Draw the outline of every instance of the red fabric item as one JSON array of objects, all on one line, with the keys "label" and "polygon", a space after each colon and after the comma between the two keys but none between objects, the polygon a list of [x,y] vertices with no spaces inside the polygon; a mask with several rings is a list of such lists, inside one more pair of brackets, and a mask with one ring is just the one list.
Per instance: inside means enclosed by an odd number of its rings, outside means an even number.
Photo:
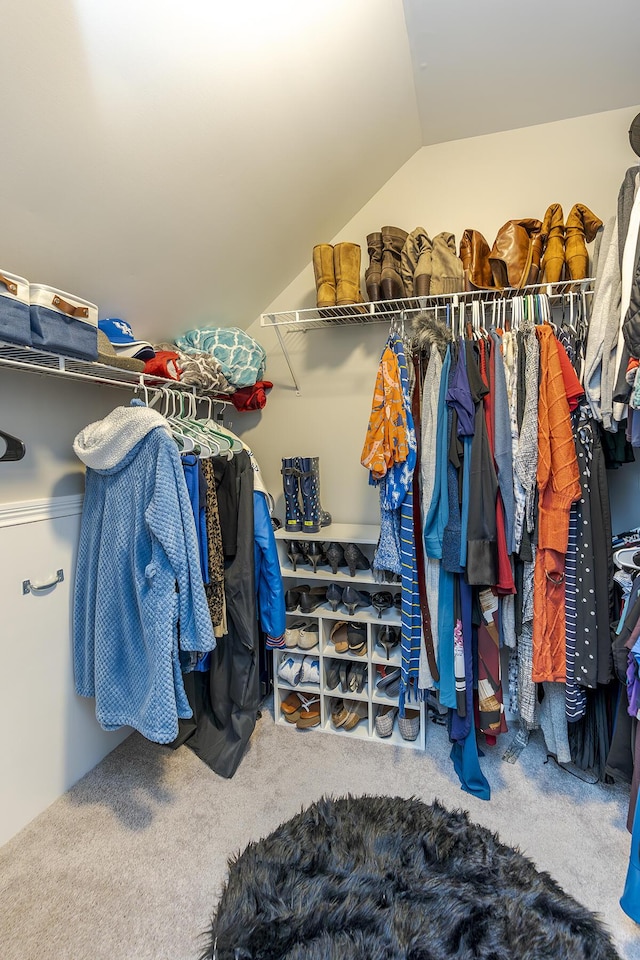
[{"label": "red fabric item", "polygon": [[155,357],[145,362],[144,371],[145,374],[160,376],[168,379],[179,380],[181,371],[177,363],[179,355],[172,351],[157,351]]},{"label": "red fabric item", "polygon": [[556,340],[556,344],[561,367],[564,384],[570,411],[573,412],[577,408],[579,399],[584,395],[584,390],[578,379],[574,369],[563,345],[560,341]]},{"label": "red fabric item", "polygon": [[273,387],[273,383],[265,380],[261,380],[250,386],[239,389],[229,397],[237,410],[241,412],[260,409],[265,406],[267,399],[266,392]]},{"label": "red fabric item", "polygon": [[[496,499],[496,533],[498,564],[498,574],[496,586],[497,592],[501,595],[512,595],[516,593],[516,589],[506,539],[506,525],[504,513],[504,506],[499,488]],[[495,353],[488,341],[483,341],[480,350],[480,367],[483,381],[490,391],[483,398],[490,450],[493,458],[495,447],[495,402],[492,388],[495,378]],[[497,473],[497,467],[494,460],[494,465]]]}]

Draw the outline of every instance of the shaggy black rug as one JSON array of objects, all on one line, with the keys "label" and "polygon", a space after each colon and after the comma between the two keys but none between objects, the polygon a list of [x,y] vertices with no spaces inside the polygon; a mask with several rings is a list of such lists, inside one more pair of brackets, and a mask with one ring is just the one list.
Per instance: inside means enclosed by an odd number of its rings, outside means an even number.
[{"label": "shaggy black rug", "polygon": [[213,921],[210,946],[201,959],[234,960],[458,960],[620,960],[609,936],[597,918],[563,891],[547,873],[537,871],[532,862],[516,850],[505,845],[490,830],[470,822],[466,812],[394,797],[323,799],[283,824],[267,837],[249,846],[230,866],[229,877]]}]

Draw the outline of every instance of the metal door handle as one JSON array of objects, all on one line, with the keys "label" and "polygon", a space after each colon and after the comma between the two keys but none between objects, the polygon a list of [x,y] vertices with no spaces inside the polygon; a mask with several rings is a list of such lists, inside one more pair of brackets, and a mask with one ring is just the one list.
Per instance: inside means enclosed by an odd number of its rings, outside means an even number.
[{"label": "metal door handle", "polygon": [[54,586],[59,583],[64,581],[64,573],[63,569],[59,569],[54,577],[42,583],[33,583],[29,580],[24,580],[22,584],[23,591],[23,595],[29,594],[30,592],[34,593],[42,591]]}]

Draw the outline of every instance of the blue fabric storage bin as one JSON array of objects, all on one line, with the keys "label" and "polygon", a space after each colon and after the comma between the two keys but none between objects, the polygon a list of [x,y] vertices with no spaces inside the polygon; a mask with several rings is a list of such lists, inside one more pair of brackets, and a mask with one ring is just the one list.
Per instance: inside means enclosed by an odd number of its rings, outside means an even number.
[{"label": "blue fabric storage bin", "polygon": [[30,319],[29,292],[29,283],[26,279],[1,271],[0,276],[0,341],[24,345],[32,345],[32,340]]},{"label": "blue fabric storage bin", "polygon": [[73,295],[46,286],[30,284],[30,321],[33,347],[54,353],[86,360],[96,360],[98,355],[97,332],[98,306]]}]

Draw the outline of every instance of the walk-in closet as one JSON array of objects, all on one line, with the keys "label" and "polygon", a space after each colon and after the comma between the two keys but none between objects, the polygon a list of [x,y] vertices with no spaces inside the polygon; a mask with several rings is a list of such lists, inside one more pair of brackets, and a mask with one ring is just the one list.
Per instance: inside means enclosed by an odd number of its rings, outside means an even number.
[{"label": "walk-in closet", "polygon": [[0,576],[2,672],[0,683],[0,940],[5,960],[372,957],[595,957],[640,960],[640,639],[640,247],[640,69],[636,51],[640,11],[635,3],[517,5],[375,0],[222,4],[9,0],[0,75],[5,135],[0,160]]}]

